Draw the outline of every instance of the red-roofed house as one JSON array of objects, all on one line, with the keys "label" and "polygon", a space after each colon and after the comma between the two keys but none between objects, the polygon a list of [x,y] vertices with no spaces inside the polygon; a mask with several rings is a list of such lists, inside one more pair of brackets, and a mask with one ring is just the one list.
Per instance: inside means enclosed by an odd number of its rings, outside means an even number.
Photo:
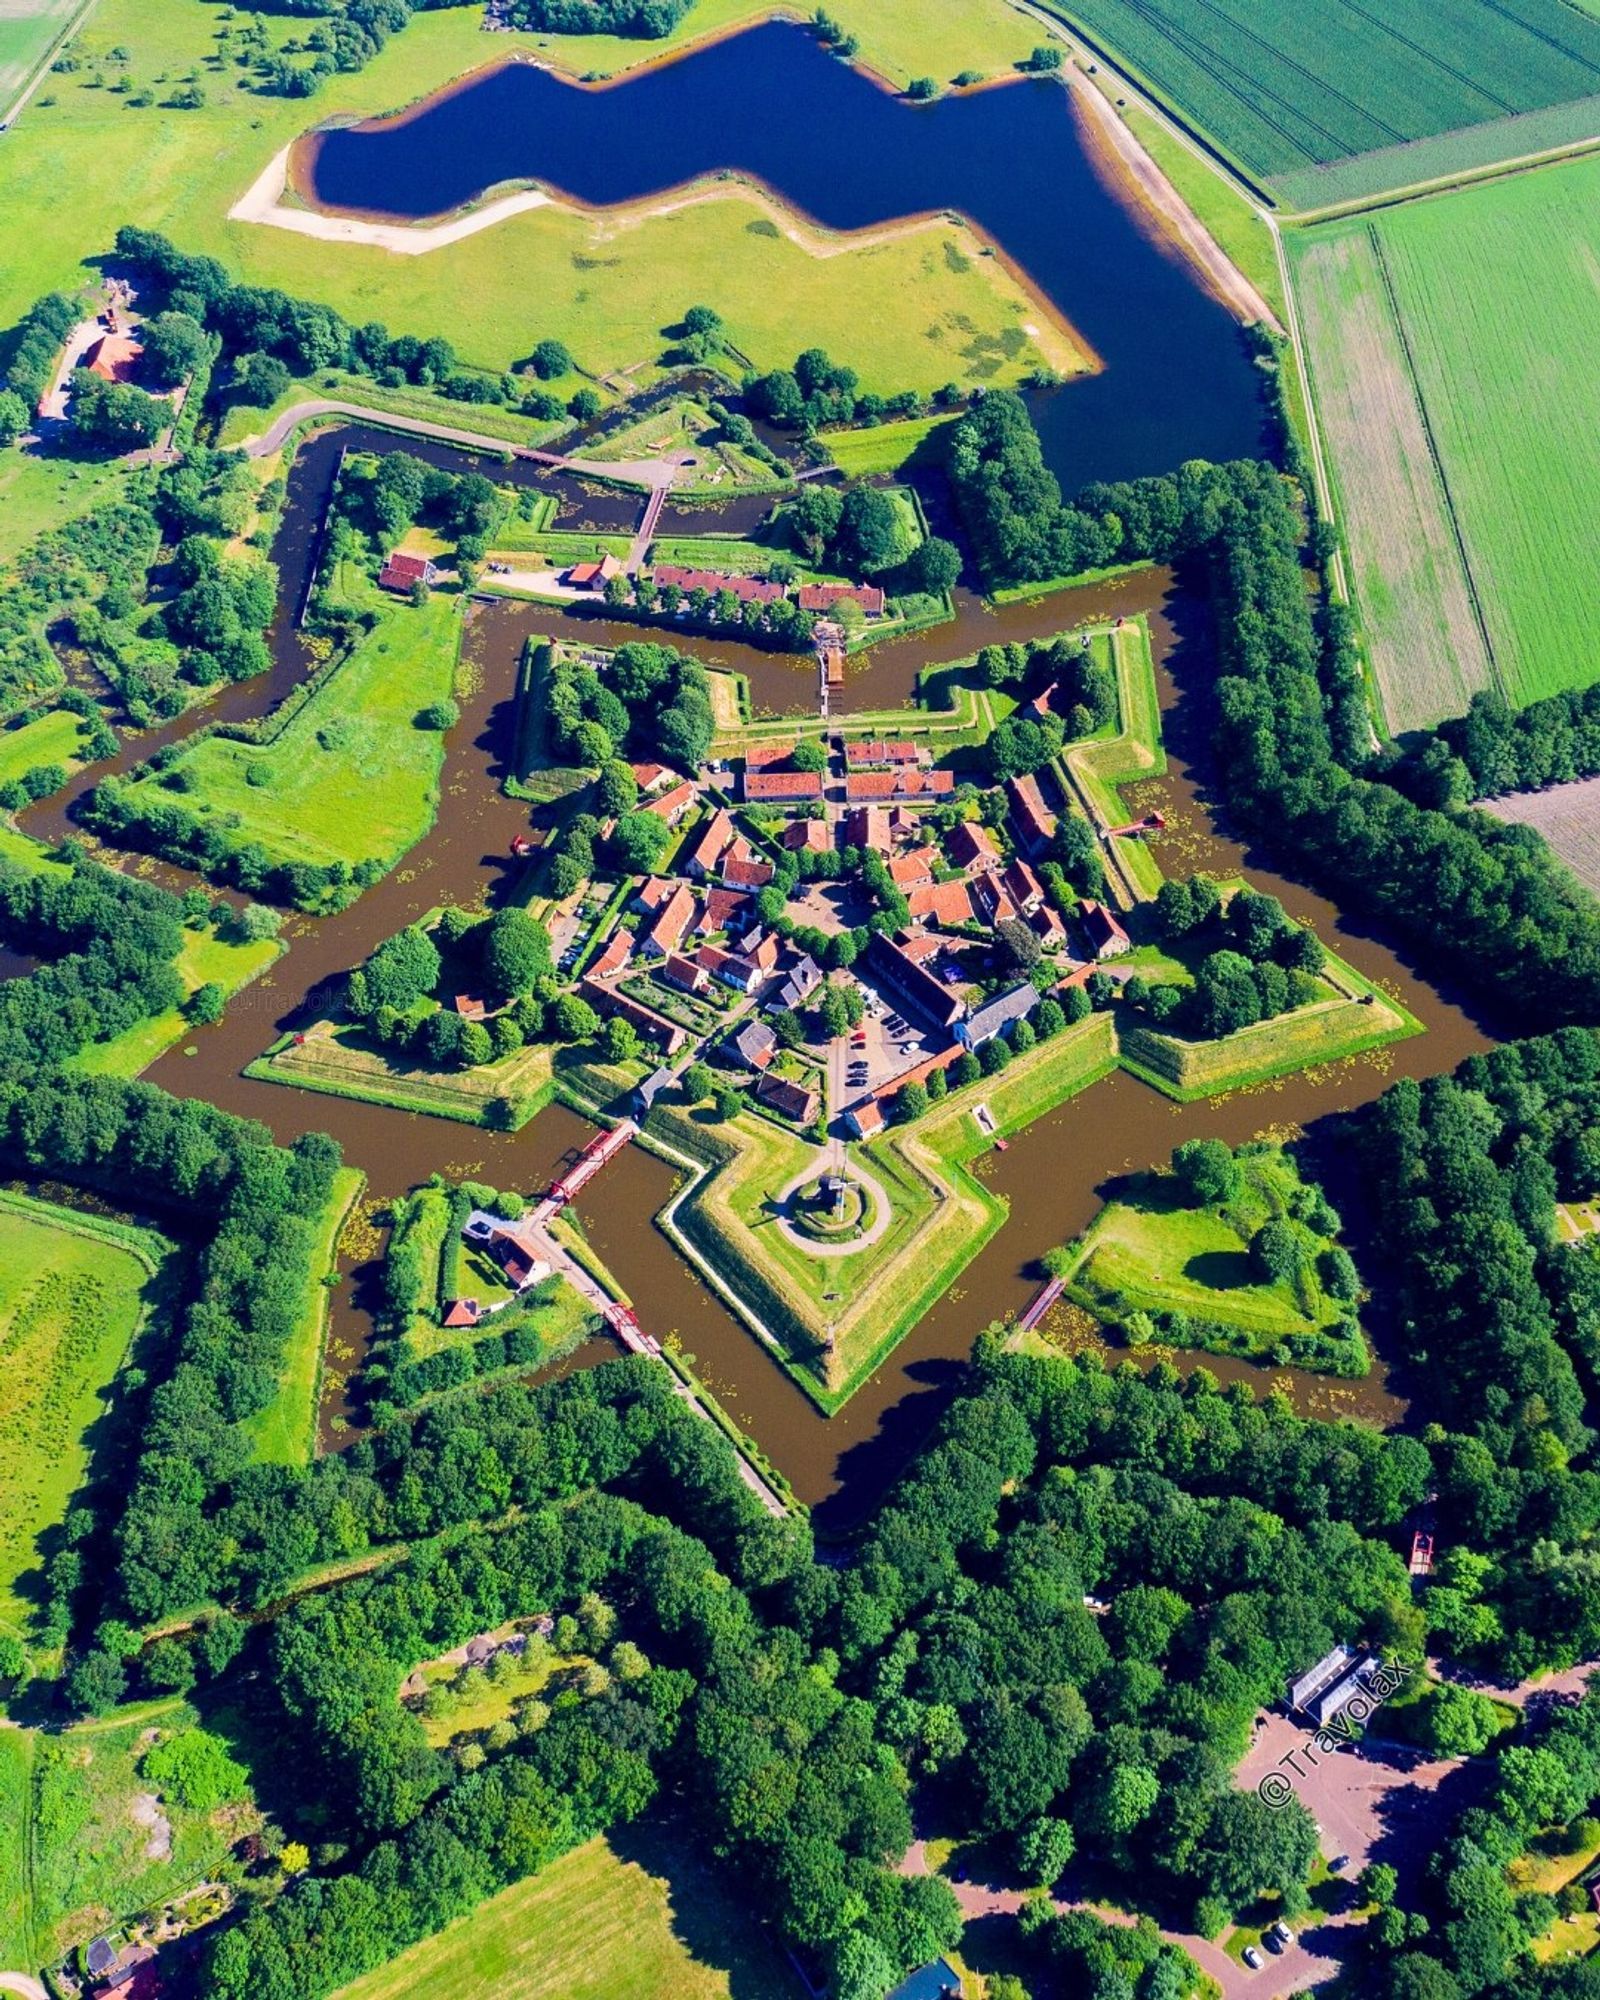
[{"label": "red-roofed house", "polygon": [[642,794],[653,794],[676,779],[676,774],[668,767],[657,762],[634,762],[631,767],[636,782]]},{"label": "red-roofed house", "polygon": [[1007,787],[1010,804],[1010,814],[1019,844],[1027,854],[1035,854],[1047,847],[1054,834],[1057,819],[1045,805],[1037,779],[1030,775],[1011,779]]},{"label": "red-roofed house", "polygon": [[782,844],[786,850],[793,852],[825,852],[828,848],[828,835],[825,822],[817,819],[796,819],[785,825],[782,836]]},{"label": "red-roofed house", "polygon": [[955,789],[955,774],[949,770],[923,770],[913,767],[903,767],[888,771],[853,771],[846,775],[846,801],[885,800],[906,796],[941,796],[950,794]]},{"label": "red-roofed house", "polygon": [[880,806],[869,805],[844,813],[839,823],[840,846],[885,853],[889,844],[889,816]]},{"label": "red-roofed house", "polygon": [[1132,948],[1131,938],[1116,916],[1104,903],[1090,899],[1080,904],[1079,920],[1092,956],[1097,960],[1124,955]]},{"label": "red-roofed house", "polygon": [[708,976],[704,968],[695,961],[676,952],[668,952],[660,971],[660,977],[669,984],[685,992],[698,993],[708,984]]},{"label": "red-roofed house", "polygon": [[766,770],[774,766],[786,764],[794,752],[795,744],[793,740],[788,741],[756,742],[747,746],[744,759],[746,771]]},{"label": "red-roofed house", "polygon": [[877,1136],[885,1129],[885,1120],[882,1108],[875,1098],[870,1098],[846,1112],[845,1116],[847,1124],[857,1139],[866,1139]]},{"label": "red-roofed house", "polygon": [[914,742],[907,740],[886,741],[874,739],[848,742],[846,746],[847,765],[853,769],[869,768],[877,766],[897,767],[910,766],[929,761],[926,754]]},{"label": "red-roofed house", "polygon": [[676,884],[644,934],[641,947],[651,956],[663,956],[676,951],[695,912],[695,897],[686,883]]},{"label": "red-roofed house", "polygon": [[597,560],[576,564],[567,571],[565,581],[570,587],[590,591],[603,591],[608,580],[622,573],[622,564],[616,556],[607,552]]},{"label": "red-roofed house", "polygon": [[749,893],[718,886],[708,890],[704,907],[696,927],[701,936],[710,936],[723,931],[740,929],[750,919],[753,907]]},{"label": "red-roofed house", "polygon": [[589,967],[590,976],[602,979],[614,975],[626,965],[631,955],[633,944],[632,935],[620,925],[612,934]]},{"label": "red-roofed house", "polygon": [[1025,915],[1030,915],[1042,903],[1044,896],[1043,886],[1034,871],[1025,860],[1015,859],[1006,867],[1001,877],[1005,889],[1019,910]]},{"label": "red-roofed house", "polygon": [[928,845],[891,859],[887,865],[891,880],[903,892],[931,885],[934,881],[934,867],[942,858],[936,846]]},{"label": "red-roofed house", "polygon": [[125,384],[132,382],[137,376],[144,351],[142,344],[130,335],[114,331],[103,334],[89,351],[82,365],[92,374],[107,382]]},{"label": "red-roofed house", "polygon": [[676,586],[686,594],[701,588],[713,596],[722,591],[731,592],[740,602],[773,603],[786,597],[788,589],[783,585],[743,575],[657,564],[652,573],[657,587]]},{"label": "red-roofed house", "polygon": [[743,778],[743,796],[748,801],[764,801],[778,803],[803,803],[823,796],[823,779],[821,773],[800,771],[747,771]]},{"label": "red-roofed house", "polygon": [[912,890],[907,895],[908,910],[913,920],[924,922],[930,921],[948,927],[955,927],[975,921],[976,915],[972,893],[968,883],[962,880],[953,880]]},{"label": "red-roofed house", "polygon": [[693,783],[684,779],[649,801],[643,809],[663,819],[669,827],[678,824],[695,804],[698,796],[697,789]]},{"label": "red-roofed house", "polygon": [[685,872],[691,876],[702,877],[710,875],[723,855],[735,842],[735,830],[731,815],[724,809],[718,808],[701,830],[690,853],[682,864]]},{"label": "red-roofed house", "polygon": [[798,592],[798,602],[801,608],[812,613],[829,615],[844,603],[856,603],[868,618],[881,617],[885,608],[885,594],[881,588],[863,584],[813,584],[802,585]]},{"label": "red-roofed house", "polygon": [[955,866],[972,870],[991,868],[1000,865],[1001,855],[987,828],[979,821],[963,821],[951,832],[947,845],[950,856]]},{"label": "red-roofed house", "polygon": [[1004,921],[1017,919],[1020,914],[1001,878],[992,871],[973,878],[972,888],[973,901],[983,921],[993,927]]},{"label": "red-roofed house", "polygon": [[762,983],[765,976],[759,967],[747,958],[708,943],[700,947],[696,955],[698,963],[713,977],[732,990],[747,996],[752,995]]},{"label": "red-roofed house", "polygon": [[730,855],[721,863],[720,878],[725,887],[750,891],[759,890],[772,882],[775,872],[772,864],[762,859],[738,855]]},{"label": "red-roofed house", "polygon": [[754,1094],[758,1101],[798,1124],[809,1125],[815,1118],[820,1107],[820,1096],[815,1090],[769,1074],[762,1077],[755,1087]]},{"label": "red-roofed house", "polygon": [[467,1298],[453,1301],[443,1316],[441,1324],[447,1329],[476,1327],[483,1316],[479,1302],[475,1299]]},{"label": "red-roofed house", "polygon": [[388,557],[379,574],[378,583],[382,588],[401,593],[408,593],[418,584],[429,586],[435,582],[437,574],[436,567],[430,559],[422,555],[394,551]]},{"label": "red-roofed house", "polygon": [[1070,700],[1058,682],[1053,682],[1022,706],[1021,714],[1028,720],[1043,722],[1053,718],[1066,721],[1074,704]]}]

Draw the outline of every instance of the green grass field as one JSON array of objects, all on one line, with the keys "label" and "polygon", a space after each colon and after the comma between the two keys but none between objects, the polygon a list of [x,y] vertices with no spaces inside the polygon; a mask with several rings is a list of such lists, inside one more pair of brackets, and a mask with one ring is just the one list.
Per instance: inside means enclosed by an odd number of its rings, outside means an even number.
[{"label": "green grass field", "polygon": [[[1495,681],[1519,704],[1592,679],[1592,612],[1600,571],[1592,524],[1600,496],[1600,464],[1592,449],[1592,355],[1600,338],[1600,161],[1584,160],[1390,210],[1373,220],[1368,240],[1382,256],[1347,248],[1357,223],[1310,231],[1294,245],[1297,289],[1307,277],[1312,367],[1355,563],[1355,586],[1364,621],[1380,634],[1376,657],[1401,663],[1379,673],[1387,703],[1400,673],[1397,725],[1459,711],[1473,686],[1486,684],[1482,645],[1472,651],[1468,599],[1475,588]],[[1367,411],[1393,410],[1400,432],[1386,431]],[[1404,476],[1388,467],[1397,447],[1410,465]],[[1378,334],[1386,306],[1397,333]]]},{"label": "green grass field", "polygon": [[102,1413],[108,1389],[147,1310],[157,1264],[166,1247],[152,1236],[15,1195],[0,1194],[0,1556],[0,1629],[24,1626],[29,1609],[16,1593],[17,1581],[36,1566],[38,1536],[61,1519],[90,1462],[90,1432]]},{"label": "green grass field", "polygon": [[1312,15],[1292,0],[1164,0],[1159,10],[1134,0],[1052,0],[1052,5],[1257,181],[1297,208],[1308,208],[1403,186],[1592,135],[1600,64],[1600,23],[1559,0],[1523,0],[1520,6],[1432,6],[1428,0],[1392,0],[1379,12],[1355,0],[1329,0]]},{"label": "green grass field", "polygon": [[627,1849],[644,1848],[648,1860],[625,1859],[604,1840],[593,1841],[556,1861],[540,1874],[493,1897],[470,1916],[342,1990],[337,2000],[451,2000],[470,1992],[494,1993],[495,2000],[687,2000],[798,2000],[802,1990],[774,1945],[757,1929],[748,1909],[675,1841],[671,1861],[641,1829],[626,1835]]},{"label": "green grass field", "polygon": [[354,1028],[321,1021],[308,1029],[303,1044],[289,1039],[248,1066],[247,1075],[334,1095],[476,1124],[487,1123],[491,1107],[501,1096],[513,1100],[519,1126],[554,1095],[555,1052],[549,1043],[534,1043],[482,1067],[437,1073],[399,1060],[365,1038]]},{"label": "green grass field", "polygon": [[20,777],[35,766],[57,764],[65,767],[70,774],[82,762],[78,754],[84,735],[84,721],[71,709],[56,709],[32,715],[18,726],[0,729],[0,786]]},{"label": "green grass field", "polygon": [[936,451],[927,443],[956,419],[943,414],[890,422],[866,428],[825,433],[820,440],[832,460],[851,478],[899,471],[923,450]]},{"label": "green grass field", "polygon": [[105,1723],[92,1723],[36,1739],[32,1892],[33,1963],[48,1962],[98,1933],[110,1922],[189,1889],[209,1873],[244,1826],[229,1832],[230,1808],[203,1817],[164,1802],[154,1823],[138,1801],[152,1791],[137,1769],[154,1728],[177,1731],[197,1721],[195,1711],[180,1701],[152,1703]]},{"label": "green grass field", "polygon": [[[259,745],[214,735],[186,749],[174,764],[192,777],[191,789],[176,795],[201,818],[238,814],[238,839],[258,841],[274,860],[357,863],[373,857],[390,866],[426,833],[437,808],[444,739],[438,730],[418,728],[415,717],[426,704],[451,694],[459,633],[459,600],[441,592],[421,608],[391,609],[271,743]],[[161,783],[152,776],[137,782],[144,787]]]},{"label": "green grass field", "polygon": [[334,1268],[339,1234],[365,1182],[362,1171],[344,1166],[335,1173],[332,1192],[319,1221],[314,1252],[302,1275],[295,1325],[273,1399],[247,1421],[244,1430],[251,1456],[256,1462],[305,1466],[312,1456],[316,1439],[317,1394],[331,1296],[323,1280]]},{"label": "green grass field", "polygon": [[[202,985],[215,982],[231,997],[273,965],[285,948],[277,939],[251,941],[218,936],[213,929],[186,930],[176,966],[190,996]],[[109,1041],[92,1044],[65,1065],[78,1074],[130,1078],[138,1075],[193,1030],[181,1006],[136,1024]]]},{"label": "green grass field", "polygon": [[31,1968],[38,1962],[33,1943],[29,1848],[34,1737],[30,1731],[0,1728],[0,1964],[9,1969]]}]

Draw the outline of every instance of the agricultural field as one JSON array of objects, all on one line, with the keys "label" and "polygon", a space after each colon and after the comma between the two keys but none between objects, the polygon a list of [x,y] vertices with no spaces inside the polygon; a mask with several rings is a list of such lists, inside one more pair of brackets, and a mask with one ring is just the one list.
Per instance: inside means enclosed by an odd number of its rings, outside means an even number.
[{"label": "agricultural field", "polygon": [[1318,233],[1296,254],[1296,278],[1317,412],[1331,458],[1337,516],[1344,528],[1352,568],[1355,603],[1386,722],[1393,733],[1425,727],[1465,711],[1473,694],[1496,685],[1493,664],[1458,540],[1456,524],[1381,263],[1375,224]]},{"label": "agricultural field", "polygon": [[0,0],[0,118],[4,117],[52,47],[84,7],[84,0]]},{"label": "agricultural field", "polygon": [[[1293,245],[1296,280],[1306,286],[1313,388],[1326,421],[1361,610],[1379,634],[1380,686],[1399,705],[1394,727],[1459,711],[1482,675],[1482,647],[1473,652],[1462,593],[1475,587],[1494,681],[1519,705],[1592,677],[1592,612],[1600,570],[1592,529],[1600,483],[1592,442],[1592,355],[1600,338],[1600,161],[1585,159],[1390,210],[1371,221],[1306,232]],[[1438,478],[1401,473],[1397,454],[1414,460],[1419,430],[1406,416],[1404,367]],[[1344,249],[1349,232],[1367,236],[1371,252]],[[1446,558],[1452,525],[1459,545],[1455,577]],[[1384,430],[1390,421],[1405,426],[1400,446]],[[1414,656],[1407,667],[1396,664],[1402,645]]]},{"label": "agricultural field", "polygon": [[149,1234],[7,1193],[0,1196],[0,1606],[0,1631],[25,1626],[29,1607],[17,1593],[18,1582],[37,1565],[37,1537],[61,1519],[89,1464],[93,1427],[104,1411],[106,1394],[148,1309],[155,1272],[166,1246]]},{"label": "agricultural field", "polygon": [[1541,834],[1552,851],[1591,892],[1600,897],[1600,777],[1554,786],[1549,789],[1481,801],[1481,808],[1503,822],[1531,827]]},{"label": "agricultural field", "polygon": [[677,1842],[669,1859],[646,1830],[635,1828],[614,1847],[602,1838],[576,1849],[537,1875],[493,1897],[470,1916],[343,1989],[335,2000],[447,2000],[466,1992],[493,1992],[498,2000],[677,2000],[801,1999],[802,1991],[781,1955],[757,1927],[751,1915]]},{"label": "agricultural field", "polygon": [[1062,0],[1057,10],[1277,199],[1295,208],[1312,209],[1526,155],[1594,135],[1600,79],[1600,22],[1557,0],[1523,0],[1518,7],[1481,6],[1470,0],[1395,0],[1379,11],[1353,0],[1332,0],[1311,12],[1289,0],[1165,0],[1159,9],[1140,0]]}]

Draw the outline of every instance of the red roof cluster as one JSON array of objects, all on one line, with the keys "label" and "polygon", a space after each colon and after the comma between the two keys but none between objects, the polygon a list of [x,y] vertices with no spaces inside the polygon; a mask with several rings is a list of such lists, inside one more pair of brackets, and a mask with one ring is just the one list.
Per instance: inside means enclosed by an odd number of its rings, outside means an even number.
[{"label": "red roof cluster", "polygon": [[859,740],[846,743],[847,764],[854,768],[877,766],[910,766],[920,762],[917,743],[909,740]]},{"label": "red roof cluster", "polygon": [[821,798],[824,792],[821,773],[794,771],[747,771],[742,782],[746,800],[801,801]]},{"label": "red roof cluster", "polygon": [[947,769],[925,771],[915,768],[890,771],[851,772],[846,779],[846,798],[850,801],[886,800],[897,796],[946,795],[954,791],[955,774]]},{"label": "red roof cluster", "polygon": [[848,602],[856,603],[867,616],[875,617],[883,615],[886,601],[884,591],[876,586],[841,584],[807,584],[798,589],[799,606],[806,611],[825,614]]},{"label": "red roof cluster", "polygon": [[688,593],[701,588],[714,595],[726,589],[742,602],[770,603],[784,599],[787,593],[783,585],[742,575],[668,565],[657,565],[653,573],[658,588],[673,585]]}]

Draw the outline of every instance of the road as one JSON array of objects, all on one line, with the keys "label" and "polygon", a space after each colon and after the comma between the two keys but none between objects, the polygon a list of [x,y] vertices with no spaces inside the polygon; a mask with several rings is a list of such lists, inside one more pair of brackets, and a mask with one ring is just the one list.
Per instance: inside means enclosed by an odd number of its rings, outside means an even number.
[{"label": "road", "polygon": [[247,441],[243,448],[248,457],[259,460],[278,452],[297,425],[323,416],[344,417],[408,435],[424,437],[503,457],[507,456],[575,474],[648,489],[652,498],[671,485],[681,469],[679,457],[610,461],[589,460],[534,448],[455,426],[388,412],[341,398],[310,398],[295,404],[279,414],[259,437]]}]

